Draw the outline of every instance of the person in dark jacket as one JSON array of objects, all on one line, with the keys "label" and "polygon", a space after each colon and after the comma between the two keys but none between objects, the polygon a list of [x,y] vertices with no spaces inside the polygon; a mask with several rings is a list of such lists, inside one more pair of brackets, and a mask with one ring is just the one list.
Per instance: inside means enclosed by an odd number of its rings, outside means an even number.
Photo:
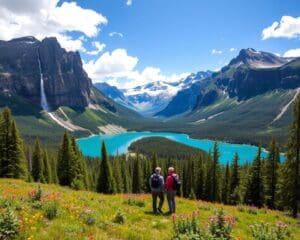
[{"label": "person in dark jacket", "polygon": [[169,207],[169,214],[175,213],[176,207],[175,199],[176,193],[176,191],[174,183],[175,180],[178,181],[178,176],[175,172],[175,170],[173,167],[169,167],[168,170],[168,175],[166,179],[165,187],[166,191],[167,199]]},{"label": "person in dark jacket", "polygon": [[[161,174],[161,168],[156,166],[155,173],[152,174],[149,180],[149,183],[152,195],[152,201],[153,211],[155,214],[160,213],[162,213],[162,208],[164,201],[164,179],[162,175]],[[157,208],[157,200],[159,197],[159,204]]]}]

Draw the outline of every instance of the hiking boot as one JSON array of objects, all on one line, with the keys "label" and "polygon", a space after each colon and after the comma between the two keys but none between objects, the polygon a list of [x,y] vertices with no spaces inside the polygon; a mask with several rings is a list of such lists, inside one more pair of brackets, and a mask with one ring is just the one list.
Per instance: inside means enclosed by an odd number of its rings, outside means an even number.
[{"label": "hiking boot", "polygon": [[161,209],[162,208],[158,208],[157,210],[161,215],[163,213]]}]

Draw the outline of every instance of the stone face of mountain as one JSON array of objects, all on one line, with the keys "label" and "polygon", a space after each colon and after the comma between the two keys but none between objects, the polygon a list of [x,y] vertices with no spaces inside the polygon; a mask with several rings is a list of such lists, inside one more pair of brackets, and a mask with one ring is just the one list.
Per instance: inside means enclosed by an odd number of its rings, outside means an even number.
[{"label": "stone face of mountain", "polygon": [[104,82],[99,82],[101,83],[95,83],[94,86],[99,90],[104,93],[109,97],[113,99],[119,99],[123,101],[125,101],[125,97],[122,91],[121,91],[117,88],[115,86],[111,86],[108,84]]},{"label": "stone face of mountain", "polygon": [[[169,117],[177,115],[193,110],[198,102],[201,102],[204,97],[204,101],[208,101],[208,97],[205,97],[206,94],[206,90],[210,83],[210,77],[206,77],[208,78],[199,79],[196,81],[191,81],[189,80],[192,84],[190,86],[183,89],[179,91],[178,92],[172,99],[169,103],[166,108],[156,114],[156,116],[167,117]],[[195,80],[196,78],[197,80],[197,74],[192,74],[186,79],[189,79],[192,75]]]},{"label": "stone face of mountain", "polygon": [[157,114],[158,116],[169,117],[198,109],[212,104],[218,99],[222,97],[237,98],[239,102],[276,89],[294,89],[300,87],[300,59],[286,59],[275,55],[271,53],[257,51],[253,49],[249,48],[247,49],[242,49],[237,57],[232,60],[229,64],[221,69],[221,71],[214,73],[209,77],[198,83],[193,84],[190,88],[179,91],[173,98],[165,109],[164,109]]},{"label": "stone face of mountain", "polygon": [[115,86],[111,86],[108,84],[104,82],[99,82],[101,83],[95,83],[94,86],[101,92],[106,96],[107,96],[112,99],[116,102],[122,105],[130,108],[134,108],[132,105],[123,93],[123,92],[116,87]]},{"label": "stone face of mountain", "polygon": [[256,50],[252,48],[247,48],[249,49],[242,49],[237,57],[231,60],[232,61],[228,64],[231,66],[236,65],[241,65],[245,64],[252,67],[257,68],[265,68],[278,67],[288,62],[287,58],[283,58],[271,53],[260,51],[256,51]]},{"label": "stone face of mountain", "polygon": [[262,52],[258,52],[252,49],[245,49],[239,52],[241,53],[219,72],[213,75],[213,80],[218,88],[227,92],[230,97],[238,97],[239,100],[244,100],[275,89],[293,89],[300,86],[300,81],[299,68],[294,68],[289,65],[299,60],[295,59],[290,62],[286,59],[282,58],[270,53]]},{"label": "stone face of mountain", "polygon": [[42,73],[44,81],[45,91],[50,106],[54,108],[61,106],[82,107],[86,106],[93,101],[91,90],[92,84],[85,71],[83,70],[80,56],[78,52],[66,52],[59,44],[55,38],[46,38],[42,42],[32,37],[24,37],[8,41],[0,41],[0,92],[14,94],[25,98],[36,104],[40,102],[41,95],[40,82]]}]

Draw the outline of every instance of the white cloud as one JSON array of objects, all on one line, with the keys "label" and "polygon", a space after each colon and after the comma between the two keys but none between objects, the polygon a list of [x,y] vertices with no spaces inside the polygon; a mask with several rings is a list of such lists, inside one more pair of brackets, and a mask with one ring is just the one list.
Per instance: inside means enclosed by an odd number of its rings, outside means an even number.
[{"label": "white cloud", "polygon": [[92,79],[94,83],[95,82],[105,81],[112,85],[116,86],[120,88],[131,88],[137,86],[142,85],[156,81],[175,82],[185,77],[190,73],[174,74],[164,75],[159,68],[147,66],[142,71],[138,71],[136,68],[139,59],[136,57],[128,55],[126,49],[117,49],[111,52],[106,52],[97,59],[97,60],[84,63],[84,68]]},{"label": "white cloud", "polygon": [[125,76],[130,73],[134,69],[138,62],[138,57],[133,57],[128,55],[126,49],[116,49],[110,53],[106,52],[102,55],[96,60],[92,60],[85,64],[84,65],[85,69],[93,80],[96,81],[109,77],[120,77]]},{"label": "white cloud", "polygon": [[300,57],[300,48],[296,48],[298,49],[291,49],[284,53],[283,56],[284,57]]},{"label": "white cloud", "polygon": [[224,53],[220,50],[212,49],[211,54],[214,55],[221,54]]},{"label": "white cloud", "polygon": [[272,25],[262,30],[262,39],[264,40],[270,38],[280,38],[278,37],[293,38],[300,37],[300,17],[284,16],[283,15],[280,21],[280,22],[275,21]]},{"label": "white cloud", "polygon": [[127,0],[126,4],[127,6],[131,6],[132,4],[132,0]]},{"label": "white cloud", "polygon": [[101,51],[102,53],[103,49],[107,46],[105,45],[107,44],[101,43],[98,41],[93,41],[92,44],[95,49],[95,50],[90,51],[86,51],[87,54],[92,55],[98,55]]},{"label": "white cloud", "polygon": [[7,40],[18,37],[32,35],[39,39],[41,39],[47,36],[55,36],[60,42],[62,46],[68,50],[84,50],[83,46],[84,38],[73,38],[68,34],[71,32],[79,32],[88,38],[97,36],[100,30],[100,26],[107,23],[107,19],[102,15],[93,10],[80,7],[76,2],[64,2],[60,5],[58,5],[59,0],[24,0],[20,1],[16,0],[0,0],[0,39]]},{"label": "white cloud", "polygon": [[229,50],[230,52],[234,52],[238,49],[234,48],[230,48]]},{"label": "white cloud", "polygon": [[110,32],[109,35],[111,37],[115,36],[119,36],[119,37],[123,38],[124,35],[122,33],[118,32]]}]

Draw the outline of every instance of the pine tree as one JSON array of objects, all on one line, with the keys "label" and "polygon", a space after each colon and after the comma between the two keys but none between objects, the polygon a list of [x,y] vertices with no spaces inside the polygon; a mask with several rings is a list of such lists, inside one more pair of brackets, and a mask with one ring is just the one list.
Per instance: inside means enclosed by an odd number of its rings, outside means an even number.
[{"label": "pine tree", "polygon": [[286,153],[287,158],[282,170],[283,174],[282,175],[281,185],[280,190],[281,188],[280,196],[281,194],[283,198],[281,203],[292,210],[292,216],[296,218],[298,214],[300,202],[300,169],[299,171],[300,165],[300,95],[298,95],[294,105],[294,118],[293,122],[290,127],[289,138],[287,145],[287,155]]},{"label": "pine tree", "polygon": [[51,169],[49,161],[49,159],[47,151],[44,151],[43,154],[43,177],[46,183],[51,183],[53,182],[52,178]]},{"label": "pine tree", "polygon": [[15,122],[11,116],[11,111],[6,107],[0,115],[0,177],[14,178],[18,178],[27,179],[28,174],[28,170],[26,162],[23,143],[21,139],[20,135]]},{"label": "pine tree", "polygon": [[238,189],[240,179],[239,174],[239,164],[238,166],[239,157],[238,153],[236,153],[233,160],[231,168],[232,168],[231,172],[230,183],[230,191],[229,202],[232,204],[237,204],[238,202],[238,198],[237,187]]},{"label": "pine tree", "polygon": [[152,162],[152,167],[151,171],[153,171],[150,173],[154,173],[155,169],[158,165],[157,154],[155,153],[153,153]]},{"label": "pine tree", "polygon": [[123,178],[124,186],[124,192],[126,193],[130,193],[132,191],[131,188],[131,184],[130,180],[129,171],[126,165],[126,160],[124,159],[122,159],[121,164],[121,170]]},{"label": "pine tree", "polygon": [[1,114],[0,119],[0,172],[0,177],[10,177],[8,176],[12,174],[9,171],[10,160],[9,157],[10,136],[11,123],[12,119],[11,118],[11,113],[9,109],[5,108]]},{"label": "pine tree", "polygon": [[225,170],[223,178],[222,189],[222,201],[225,205],[226,204],[229,202],[230,184],[230,171],[229,164],[227,164]]},{"label": "pine tree", "polygon": [[50,170],[51,174],[51,178],[53,183],[58,184],[59,182],[58,176],[57,173],[57,159],[55,157],[51,156],[50,157],[50,162],[51,172]]},{"label": "pine tree", "polygon": [[138,153],[136,153],[136,159],[134,161],[132,177],[132,192],[135,193],[142,193],[143,191],[143,180],[141,164]]},{"label": "pine tree", "polygon": [[59,150],[57,161],[57,173],[60,185],[64,185],[71,186],[71,176],[70,171],[73,154],[72,147],[71,145],[69,136],[66,130],[65,130],[61,146]]},{"label": "pine tree", "polygon": [[118,156],[113,159],[113,173],[116,185],[116,191],[119,193],[123,193],[124,191],[124,180],[122,178],[121,164]]},{"label": "pine tree", "polygon": [[212,173],[212,164],[211,151],[209,151],[207,160],[205,170],[205,179],[204,198],[205,200],[212,201]]},{"label": "pine tree", "polygon": [[218,201],[219,199],[219,183],[218,179],[219,171],[219,153],[218,142],[216,142],[214,143],[213,152],[213,158],[211,171],[212,179],[211,185],[212,191],[211,200],[214,201]]},{"label": "pine tree", "polygon": [[197,197],[200,199],[204,199],[205,180],[205,168],[202,156],[200,156],[199,161],[199,168],[198,166],[199,171],[196,186],[197,184]]},{"label": "pine tree", "polygon": [[27,179],[28,175],[28,167],[26,163],[26,159],[25,156],[23,143],[20,137],[15,121],[13,119],[11,126],[11,133],[9,151],[10,164],[12,167],[11,176],[14,178],[18,178]]},{"label": "pine tree", "polygon": [[116,190],[115,181],[112,173],[111,164],[108,157],[105,143],[103,140],[102,145],[101,152],[102,156],[101,160],[99,177],[98,179],[97,190],[98,192],[108,194],[112,194],[116,193]]},{"label": "pine tree", "polygon": [[275,198],[276,188],[278,176],[278,169],[280,161],[279,148],[278,144],[276,143],[275,139],[273,139],[270,144],[268,158],[267,157],[266,168],[266,176],[265,195],[266,203],[269,208],[274,209],[275,207]]},{"label": "pine tree", "polygon": [[77,189],[87,189],[88,185],[89,185],[88,181],[88,177],[86,163],[79,149],[74,136],[73,136],[71,140],[72,153],[72,157],[70,161],[70,178],[71,186],[72,186]]},{"label": "pine tree", "polygon": [[40,144],[39,140],[37,138],[34,145],[34,148],[32,158],[32,176],[35,182],[45,182],[44,175],[44,170],[43,153]]},{"label": "pine tree", "polygon": [[251,169],[249,177],[248,182],[245,199],[245,202],[250,205],[254,205],[260,208],[263,204],[263,185],[261,173],[261,147],[259,147],[258,150],[257,156],[254,160]]}]

